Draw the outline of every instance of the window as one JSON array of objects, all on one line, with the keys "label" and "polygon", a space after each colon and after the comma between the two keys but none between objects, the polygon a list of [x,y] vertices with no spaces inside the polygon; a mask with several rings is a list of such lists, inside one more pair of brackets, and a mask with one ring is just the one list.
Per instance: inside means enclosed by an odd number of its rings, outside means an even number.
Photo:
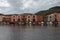
[{"label": "window", "polygon": [[30,18],[30,16],[27,17]]},{"label": "window", "polygon": [[20,22],[20,19],[18,19],[18,22]]},{"label": "window", "polygon": [[50,17],[51,19],[51,16]]},{"label": "window", "polygon": [[28,21],[29,22],[30,22],[29,18]]},{"label": "window", "polygon": [[35,16],[32,17],[35,18]]},{"label": "window", "polygon": [[15,17],[14,15],[13,17]]},{"label": "window", "polygon": [[12,20],[15,22],[15,19]]},{"label": "window", "polygon": [[33,22],[35,22],[35,19],[33,19]]}]

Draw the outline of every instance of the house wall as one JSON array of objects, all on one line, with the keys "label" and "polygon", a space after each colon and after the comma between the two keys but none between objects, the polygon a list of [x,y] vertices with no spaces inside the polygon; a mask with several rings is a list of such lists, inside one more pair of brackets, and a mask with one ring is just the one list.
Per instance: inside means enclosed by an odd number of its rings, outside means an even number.
[{"label": "house wall", "polygon": [[32,20],[32,15],[27,15],[27,23],[30,19],[30,23]]},{"label": "house wall", "polygon": [[26,14],[22,14],[21,13],[20,18],[21,23],[23,21],[27,21],[27,15]]},{"label": "house wall", "polygon": [[[35,15],[32,15],[32,21],[33,23],[33,19],[35,19],[35,23],[37,20],[36,16],[37,17],[36,15]],[[36,17],[34,17],[33,17],[34,16]]]},{"label": "house wall", "polygon": [[43,16],[37,15],[36,19],[37,17],[37,22],[39,22],[43,21]]},{"label": "house wall", "polygon": [[3,16],[3,17],[2,21],[6,22],[10,22],[11,20],[11,16]]},{"label": "house wall", "polygon": [[50,14],[52,15],[48,15],[48,20],[46,21],[54,21],[55,19],[55,14]]},{"label": "house wall", "polygon": [[1,23],[3,19],[3,15],[0,15],[0,21]]},{"label": "house wall", "polygon": [[14,22],[14,18],[16,23],[18,20],[18,16],[16,15],[12,15],[11,18],[11,22]]},{"label": "house wall", "polygon": [[56,14],[56,19],[59,23],[60,19],[60,14]]}]

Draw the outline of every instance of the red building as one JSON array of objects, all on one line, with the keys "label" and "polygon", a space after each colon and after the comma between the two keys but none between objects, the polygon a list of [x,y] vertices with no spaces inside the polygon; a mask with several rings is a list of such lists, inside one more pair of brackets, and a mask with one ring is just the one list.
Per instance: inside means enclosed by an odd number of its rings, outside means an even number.
[{"label": "red building", "polygon": [[37,15],[36,19],[37,17],[37,22],[39,22],[43,21],[43,16]]}]

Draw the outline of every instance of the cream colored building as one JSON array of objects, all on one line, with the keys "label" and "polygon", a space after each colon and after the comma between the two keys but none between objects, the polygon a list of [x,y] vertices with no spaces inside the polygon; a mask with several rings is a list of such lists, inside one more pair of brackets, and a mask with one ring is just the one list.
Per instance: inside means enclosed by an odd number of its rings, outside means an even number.
[{"label": "cream colored building", "polygon": [[3,19],[3,15],[0,15],[0,21],[1,23]]},{"label": "cream colored building", "polygon": [[18,20],[18,16],[16,15],[12,15],[11,18],[11,22],[17,22]]},{"label": "cream colored building", "polygon": [[50,22],[55,21],[55,14],[51,14],[49,15],[48,16],[48,20],[49,22],[52,21]]}]

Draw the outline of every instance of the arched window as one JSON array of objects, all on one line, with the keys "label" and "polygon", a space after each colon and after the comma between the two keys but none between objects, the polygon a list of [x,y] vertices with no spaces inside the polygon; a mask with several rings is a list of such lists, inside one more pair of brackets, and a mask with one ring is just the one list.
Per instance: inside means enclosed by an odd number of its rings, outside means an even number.
[{"label": "arched window", "polygon": [[18,22],[20,22],[20,19],[18,19]]},{"label": "arched window", "polygon": [[15,22],[15,19],[12,20]]}]

